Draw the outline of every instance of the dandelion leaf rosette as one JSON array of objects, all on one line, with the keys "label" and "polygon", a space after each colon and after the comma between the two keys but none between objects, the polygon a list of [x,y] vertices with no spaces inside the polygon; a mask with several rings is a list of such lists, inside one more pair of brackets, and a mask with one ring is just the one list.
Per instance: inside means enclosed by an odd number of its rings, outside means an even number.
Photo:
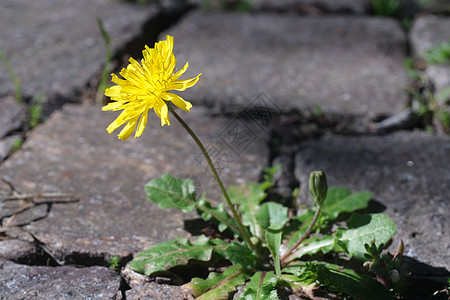
[{"label": "dandelion leaf rosette", "polygon": [[280,248],[282,240],[282,226],[277,223],[273,223],[267,230],[265,234],[265,236],[266,242],[273,259],[275,269],[277,276],[281,275],[280,252]]},{"label": "dandelion leaf rosette", "polygon": [[353,212],[357,210],[366,208],[370,199],[373,197],[372,193],[365,191],[358,192],[352,193],[350,189],[345,188],[341,187],[333,187],[328,190],[327,196],[322,207],[323,213],[327,215],[330,220],[335,220],[341,213],[348,212],[348,213]]},{"label": "dandelion leaf rosette", "polygon": [[234,204],[238,205],[242,220],[243,225],[249,226],[251,232],[254,236],[261,237],[263,236],[263,232],[256,217],[262,200],[267,196],[260,184],[254,183],[246,183],[245,185],[237,186],[230,186],[228,189],[228,193],[231,200]]},{"label": "dandelion leaf rosette", "polygon": [[210,240],[205,236],[200,236],[193,245],[188,239],[183,238],[179,238],[157,244],[150,249],[144,251],[136,255],[136,256],[130,264],[131,269],[137,272],[150,276],[155,273],[163,272],[173,267],[187,264],[189,260],[208,261],[210,260],[215,249],[219,252],[228,246],[227,243],[219,239]]},{"label": "dandelion leaf rosette", "polygon": [[302,246],[290,256],[288,262],[294,259],[298,259],[305,255],[313,255],[320,251],[325,254],[331,251],[338,252],[344,251],[351,256],[363,260],[365,259],[364,254],[366,252],[364,244],[369,244],[373,239],[376,245],[385,244],[390,240],[397,230],[393,221],[386,214],[378,214],[364,215],[354,214],[347,223],[347,228],[338,228],[335,234],[331,235],[325,235],[321,237],[314,237],[306,240]]},{"label": "dandelion leaf rosette", "polygon": [[259,271],[254,274],[250,279],[249,283],[245,287],[243,293],[239,296],[238,300],[278,300],[279,298],[277,294],[276,286],[278,281],[276,275],[271,271],[267,272]]},{"label": "dandelion leaf rosette", "polygon": [[369,244],[373,241],[375,241],[375,245],[378,247],[382,244],[386,245],[387,243],[397,231],[397,229],[393,221],[386,215],[381,213],[379,214],[364,215],[354,214],[347,223],[347,229],[341,228],[337,230],[336,235],[338,239],[338,243],[341,248],[351,256],[361,260],[365,260],[364,253],[366,253],[365,244]]},{"label": "dandelion leaf rosette", "polygon": [[288,214],[288,208],[278,203],[272,202],[264,202],[260,207],[256,213],[255,217],[257,222],[263,229],[267,229],[275,223],[282,227],[289,221]]},{"label": "dandelion leaf rosette", "polygon": [[198,300],[222,300],[230,299],[229,298],[230,293],[234,292],[238,286],[244,285],[251,275],[239,266],[234,266],[227,268],[223,273],[218,273],[214,272],[210,273],[207,279],[199,278],[193,278],[190,283],[183,285],[191,291],[194,297]]},{"label": "dandelion leaf rosette", "polygon": [[389,300],[394,299],[393,297],[385,287],[373,278],[363,275],[357,273],[352,270],[342,268],[341,266],[333,264],[327,264],[317,263],[309,266],[309,269],[313,270],[314,276],[317,282],[327,287],[330,291],[335,292],[343,293],[349,296],[353,299],[380,300]]},{"label": "dandelion leaf rosette", "polygon": [[184,212],[189,212],[194,209],[195,205],[196,190],[192,179],[188,179],[184,180],[179,178],[174,177],[168,174],[165,174],[160,177],[152,180],[145,185],[145,190],[148,198],[158,205],[161,208],[176,208]]}]

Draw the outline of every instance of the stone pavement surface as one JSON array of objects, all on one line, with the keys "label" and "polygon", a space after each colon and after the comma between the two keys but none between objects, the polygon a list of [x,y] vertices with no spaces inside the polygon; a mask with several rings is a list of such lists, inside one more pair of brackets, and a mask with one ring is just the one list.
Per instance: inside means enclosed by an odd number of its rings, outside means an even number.
[{"label": "stone pavement surface", "polygon": [[[166,31],[175,36],[177,56],[184,62],[189,57],[190,68],[187,76],[203,72],[205,78],[199,82],[198,87],[187,92],[188,97],[206,106],[216,108],[220,111],[230,109],[239,110],[251,104],[250,100],[262,90],[266,91],[283,111],[302,110],[315,106],[320,106],[325,114],[373,119],[400,111],[403,107],[407,97],[400,88],[408,84],[403,67],[404,54],[406,50],[405,35],[397,21],[381,18],[366,18],[339,16],[313,17],[299,17],[294,15],[266,14],[249,15],[228,13],[206,13],[196,12],[188,15],[173,29]],[[198,49],[210,49],[214,51],[198,51]]]},{"label": "stone pavement surface", "polygon": [[[154,7],[147,7],[143,9],[139,6],[101,0],[83,0],[79,1],[63,0],[43,0],[37,1],[5,0],[1,2],[0,19],[0,47],[8,58],[16,74],[20,78],[24,94],[29,97],[41,92],[49,96],[56,94],[67,97],[76,90],[86,85],[88,80],[98,73],[105,59],[105,46],[97,22],[97,18],[101,19],[105,29],[111,36],[111,42],[113,47],[118,50],[141,33],[141,28],[145,22],[156,15],[157,11]],[[1,96],[15,90],[8,73],[2,63],[0,76]]]},{"label": "stone pavement surface", "polygon": [[[425,16],[418,19],[411,30],[411,41],[415,55],[422,58],[428,49],[429,51],[433,46],[438,45],[446,41],[450,40],[450,22],[449,18],[434,16]],[[448,66],[438,65],[431,65],[426,70],[426,74],[432,81],[436,90],[436,94],[438,94],[450,86],[450,69]]]},{"label": "stone pavement surface", "polygon": [[[448,220],[449,202],[447,198],[450,176],[448,168],[450,164],[450,139],[446,137],[438,137],[422,132],[399,132],[391,135],[379,137],[357,137],[327,136],[319,140],[305,142],[300,145],[301,149],[296,156],[296,174],[301,183],[307,181],[309,172],[319,169],[326,172],[330,185],[346,186],[354,190],[370,190],[374,195],[374,200],[386,207],[385,213],[395,220],[398,230],[396,239],[402,238],[406,246],[405,251],[406,255],[417,258],[432,265],[450,268],[450,252],[445,249],[450,249],[450,224]],[[301,192],[304,199],[308,196],[305,185]],[[391,247],[394,253],[398,240]]]},{"label": "stone pavement surface", "polygon": [[[404,32],[397,20],[367,15],[367,1],[280,1],[277,8],[268,7],[275,2],[254,0],[262,11],[250,14],[192,11],[159,35],[162,40],[167,33],[175,36],[175,52],[179,66],[189,61],[189,75],[204,73],[196,87],[183,93],[195,106],[183,116],[205,143],[227,185],[259,180],[263,168],[276,162],[284,163],[279,185],[287,189],[288,194],[300,183],[299,203],[307,202],[307,178],[310,170],[325,169],[330,183],[373,192],[375,206],[392,217],[399,229],[395,239],[404,239],[406,255],[433,267],[450,269],[450,232],[448,191],[450,186],[450,137],[420,131],[399,131],[384,135],[373,135],[377,121],[401,112],[409,100],[401,89],[409,83],[402,63],[410,46],[417,58],[426,50],[448,38],[449,18],[426,15],[416,19],[409,33]],[[143,187],[146,182],[165,173],[194,179],[199,193],[204,192],[216,203],[220,198],[220,191],[205,175],[206,167],[196,146],[174,119],[170,127],[161,128],[154,114],[141,138],[121,142],[104,130],[117,115],[103,111],[91,102],[66,105],[29,134],[21,149],[11,155],[10,147],[26,120],[26,105],[0,97],[0,159],[8,157],[0,166],[0,177],[8,180],[22,193],[56,192],[73,193],[78,201],[37,202],[29,209],[11,219],[7,217],[22,207],[23,202],[0,203],[0,299],[181,299],[186,295],[177,287],[147,282],[108,270],[108,259],[117,255],[124,264],[136,253],[158,242],[198,234],[193,215],[159,209],[145,198]],[[115,54],[124,56],[125,45],[142,39],[143,27],[158,18],[161,6],[102,1],[61,1],[48,0],[30,3],[18,0],[8,0],[0,5],[0,44],[22,81],[26,98],[44,90],[53,104],[61,97],[70,102],[82,102],[74,91],[86,88],[86,83],[96,81],[104,59],[104,47],[94,19],[99,15],[112,37]],[[291,4],[331,4],[347,8],[324,9],[329,15],[313,16],[270,12],[275,11],[294,11]],[[449,83],[443,74],[450,70],[448,64],[435,71],[428,67],[425,74],[439,87],[445,88]],[[9,93],[13,87],[5,69],[0,74],[1,96]],[[345,137],[338,134],[343,127],[347,128]],[[9,188],[5,182],[0,191]]]}]

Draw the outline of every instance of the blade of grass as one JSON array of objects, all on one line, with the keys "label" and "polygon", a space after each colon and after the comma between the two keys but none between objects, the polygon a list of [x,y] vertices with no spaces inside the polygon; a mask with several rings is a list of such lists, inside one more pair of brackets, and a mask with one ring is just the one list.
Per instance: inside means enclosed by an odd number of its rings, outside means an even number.
[{"label": "blade of grass", "polygon": [[2,49],[0,47],[0,57],[7,69],[9,75],[14,85],[15,89],[15,97],[17,102],[20,103],[22,102],[22,92],[21,83],[19,78],[15,73],[8,58]]}]

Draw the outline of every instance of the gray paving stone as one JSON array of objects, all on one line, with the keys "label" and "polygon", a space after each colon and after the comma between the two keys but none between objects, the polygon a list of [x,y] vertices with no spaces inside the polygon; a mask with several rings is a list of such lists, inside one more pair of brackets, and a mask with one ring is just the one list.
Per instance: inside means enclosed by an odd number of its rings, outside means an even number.
[{"label": "gray paving stone", "polygon": [[187,289],[185,290],[179,286],[167,285],[158,284],[154,282],[150,282],[132,289],[126,292],[127,299],[134,300],[166,300],[171,299],[175,300],[179,299],[188,300],[193,300],[194,298]]},{"label": "gray paving stone", "polygon": [[209,13],[193,12],[165,33],[175,35],[175,52],[181,61],[189,61],[190,65],[188,72],[192,75],[203,72],[203,78],[196,88],[188,92],[189,99],[223,111],[238,110],[251,105],[256,95],[263,91],[284,111],[290,111],[294,109],[310,109],[318,104],[324,113],[354,116],[364,118],[373,118],[380,115],[390,115],[401,110],[406,100],[406,96],[401,89],[407,83],[403,67],[405,48],[405,36],[398,23],[390,19],[381,18],[336,16],[306,17],[292,15],[260,14]]},{"label": "gray paving stone", "polygon": [[[0,47],[6,54],[16,74],[21,80],[24,96],[31,96],[42,92],[51,98],[56,94],[66,96],[74,90],[83,87],[101,68],[105,59],[105,46],[95,19],[100,18],[111,38],[111,42],[115,51],[141,33],[142,25],[157,13],[155,6],[132,5],[121,2],[101,0],[82,0],[78,1],[64,0],[44,0],[40,1],[4,0],[0,12]],[[0,79],[1,95],[15,90],[3,63],[0,63]]]},{"label": "gray paving stone", "polygon": [[[138,140],[131,138],[125,142],[120,141],[113,135],[108,135],[105,129],[115,118],[115,113],[101,111],[99,107],[90,105],[76,106],[69,105],[51,117],[49,121],[32,132],[21,151],[17,152],[0,167],[1,177],[5,177],[22,192],[44,192],[54,191],[76,193],[80,200],[76,203],[53,204],[47,216],[45,206],[37,208],[28,215],[17,216],[15,222],[30,223],[24,227],[36,236],[58,259],[72,261],[75,254],[79,257],[107,258],[113,255],[125,256],[149,247],[155,243],[178,237],[188,237],[189,233],[183,230],[184,220],[198,217],[193,214],[183,214],[174,210],[161,210],[144,196],[144,183],[165,173],[185,178],[194,177],[200,193],[207,192],[207,197],[217,203],[221,192],[206,171],[196,146],[173,117],[171,126],[161,127],[156,117],[151,119],[145,132]],[[207,146],[226,185],[258,180],[262,169],[267,163],[269,153],[265,146],[268,133],[259,128],[259,134],[241,131],[237,144],[230,138],[234,129],[245,127],[241,121],[210,116],[197,105],[184,117]],[[248,148],[242,148],[245,141]]]},{"label": "gray paving stone", "polygon": [[0,139],[4,138],[5,136],[14,131],[20,129],[24,122],[26,117],[25,107],[19,103],[18,103],[11,97],[6,97],[4,98],[0,98],[0,104],[2,108],[0,111]]},{"label": "gray paving stone", "polygon": [[0,294],[1,299],[17,300],[22,299],[105,299],[113,299],[119,289],[120,283],[120,277],[104,267],[100,267],[78,268],[66,266],[56,268],[52,267],[19,265],[11,262],[4,261],[0,261]]},{"label": "gray paving stone", "polygon": [[0,162],[2,161],[8,156],[15,144],[18,140],[22,140],[22,137],[19,135],[11,135],[0,140]]},{"label": "gray paving stone", "polygon": [[[368,12],[370,1],[368,0],[279,0],[275,1],[269,0],[248,0],[247,3],[249,3],[252,11],[282,11],[297,12],[311,14],[334,13],[341,13],[362,14]],[[189,3],[203,7],[209,10],[214,9],[221,9],[228,2],[225,0],[213,1],[193,0],[189,0]]]},{"label": "gray paving stone", "polygon": [[283,10],[287,9],[296,10],[301,12],[322,13],[347,13],[362,14],[368,12],[370,1],[368,0],[280,0],[276,1],[266,0],[250,0],[249,2],[257,9],[268,9]]},{"label": "gray paving stone", "polygon": [[450,3],[446,0],[434,0],[432,1],[418,1],[422,8],[424,10],[430,13],[440,14],[444,15],[449,13],[450,11]]},{"label": "gray paving stone", "polygon": [[391,250],[395,250],[399,238],[405,242],[405,254],[436,267],[444,267],[450,270],[450,229],[448,191],[450,179],[450,138],[446,136],[435,136],[421,132],[401,132],[379,137],[357,137],[327,136],[319,140],[303,143],[296,157],[296,175],[302,183],[301,199],[306,199],[309,173],[314,170],[325,170],[330,186],[346,186],[355,191],[368,190],[374,194],[374,199],[386,207],[385,211],[394,221],[399,229]]},{"label": "gray paving stone", "polygon": [[[414,23],[410,33],[410,38],[413,51],[416,56],[423,58],[427,50],[428,50],[446,41],[450,41],[450,17],[441,17],[429,15],[417,19]],[[428,65],[425,71],[427,76],[434,84],[436,89],[436,93],[438,93],[445,89],[450,87],[450,64],[445,64],[443,65]]]}]

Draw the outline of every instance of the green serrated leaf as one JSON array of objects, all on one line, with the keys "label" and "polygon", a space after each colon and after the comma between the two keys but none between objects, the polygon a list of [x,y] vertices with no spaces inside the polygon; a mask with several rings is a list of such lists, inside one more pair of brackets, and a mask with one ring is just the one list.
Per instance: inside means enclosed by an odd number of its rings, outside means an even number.
[{"label": "green serrated leaf", "polygon": [[378,248],[381,243],[386,244],[392,237],[396,233],[397,229],[393,221],[387,215],[383,214],[362,215],[354,214],[347,223],[348,229],[339,228],[336,233],[336,237],[339,239],[339,243],[349,255],[359,259],[364,260],[364,253],[366,253],[364,245],[370,244],[373,239],[375,244]]},{"label": "green serrated leaf", "polygon": [[150,276],[155,273],[165,271],[175,266],[186,265],[189,260],[210,261],[214,249],[225,249],[228,245],[227,243],[219,239],[210,240],[205,236],[200,236],[194,244],[191,244],[189,240],[184,238],[179,238],[157,244],[150,249],[144,251],[139,253],[135,257],[130,263],[130,268],[137,272]]},{"label": "green serrated leaf", "polygon": [[311,238],[306,240],[304,245],[299,248],[291,255],[289,257],[286,261],[291,261],[294,259],[298,259],[305,255],[312,255],[317,253],[320,251],[325,254],[331,251],[336,248],[335,246],[337,241],[336,237],[329,235],[325,235],[322,237],[317,237]]},{"label": "green serrated leaf", "polygon": [[333,292],[343,293],[355,299],[380,300],[389,300],[394,298],[385,287],[375,280],[367,276],[360,275],[349,269],[344,269],[338,265],[330,264],[323,264],[319,263],[314,265],[314,271],[316,280],[327,287],[327,288]]},{"label": "green serrated leaf", "polygon": [[262,200],[266,197],[266,195],[260,185],[256,183],[248,183],[238,186],[230,186],[228,189],[229,196],[233,203],[238,205],[246,210],[251,210],[250,206],[254,207],[260,204]]},{"label": "green serrated leaf", "polygon": [[269,249],[274,261],[274,265],[277,276],[281,276],[280,254],[280,249],[282,237],[282,226],[277,223],[273,223],[267,230],[265,234],[265,238]]},{"label": "green serrated leaf", "polygon": [[243,225],[249,226],[250,230],[253,235],[258,237],[262,237],[263,233],[256,219],[256,214],[259,209],[261,201],[267,196],[260,184],[252,183],[247,183],[240,186],[230,186],[228,191],[231,201],[239,206],[239,211],[241,215]]},{"label": "green serrated leaf", "polygon": [[246,246],[246,244],[242,244],[237,242],[232,242],[224,251],[224,257],[232,262],[233,265],[240,265],[245,269],[256,268],[257,262],[258,264],[258,259],[257,255]]},{"label": "green serrated leaf", "polygon": [[256,213],[256,220],[259,225],[264,229],[268,228],[275,223],[279,224],[280,228],[284,226],[289,220],[288,216],[288,208],[278,203],[272,202],[264,202],[260,207]]},{"label": "green serrated leaf", "polygon": [[253,275],[250,279],[249,283],[245,287],[243,293],[236,299],[245,300],[279,300],[277,293],[276,287],[277,283],[277,278],[272,271],[268,272],[258,272]]},{"label": "green serrated leaf", "polygon": [[196,192],[192,178],[184,180],[179,178],[174,177],[168,174],[165,174],[150,181],[145,185],[145,189],[148,198],[158,205],[161,209],[168,208],[176,208],[188,213],[193,210],[195,206],[195,202]]},{"label": "green serrated leaf", "polygon": [[297,261],[294,263],[292,263],[282,269],[282,276],[283,278],[286,274],[290,274],[297,277],[297,280],[303,285],[309,285],[313,284],[315,280],[313,277],[311,272],[308,267],[309,262],[301,261]]},{"label": "green serrated leaf", "polygon": [[239,266],[228,267],[223,273],[216,273],[214,272],[210,273],[207,279],[197,278],[193,278],[189,284],[183,285],[191,290],[194,297],[198,300],[205,300],[216,299],[214,300],[228,299],[229,295],[239,286],[244,285],[246,281],[251,277]]},{"label": "green serrated leaf", "polygon": [[352,212],[357,210],[366,208],[369,201],[373,196],[370,192],[365,191],[353,193],[353,195],[349,189],[340,187],[334,187],[329,189],[327,196],[324,203],[322,207],[322,212],[328,216],[330,220],[335,220],[341,213],[346,212]]}]

